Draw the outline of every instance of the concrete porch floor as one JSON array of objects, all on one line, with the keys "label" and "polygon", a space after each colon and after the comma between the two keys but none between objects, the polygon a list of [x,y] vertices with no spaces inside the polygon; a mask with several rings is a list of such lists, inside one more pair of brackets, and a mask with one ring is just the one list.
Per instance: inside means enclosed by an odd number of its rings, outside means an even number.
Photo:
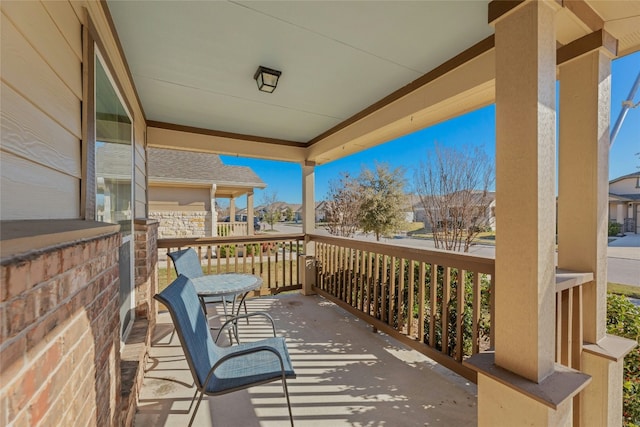
[{"label": "concrete porch floor", "polygon": [[[278,334],[285,336],[297,378],[288,382],[293,415],[296,426],[391,426],[476,426],[476,385],[383,334],[373,332],[368,325],[320,296],[305,297],[298,293],[247,300],[248,311],[267,311],[274,318]],[[187,411],[194,391],[192,378],[168,313],[163,311],[159,317],[135,419],[135,426],[186,426],[191,416]],[[282,426],[289,425],[286,403],[280,381],[222,396],[203,398],[194,425],[227,427]],[[247,342],[269,336],[270,328],[256,317],[250,325],[240,322],[240,337]]]}]

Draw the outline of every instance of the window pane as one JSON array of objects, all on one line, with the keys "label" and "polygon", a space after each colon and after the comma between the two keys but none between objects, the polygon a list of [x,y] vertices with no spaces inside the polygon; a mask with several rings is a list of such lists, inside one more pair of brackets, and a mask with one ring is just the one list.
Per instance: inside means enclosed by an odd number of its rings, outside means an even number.
[{"label": "window pane", "polygon": [[96,210],[97,220],[121,225],[121,233],[125,236],[131,234],[132,225],[132,130],[131,121],[116,92],[100,60],[96,60],[96,98],[96,165],[97,185]]}]

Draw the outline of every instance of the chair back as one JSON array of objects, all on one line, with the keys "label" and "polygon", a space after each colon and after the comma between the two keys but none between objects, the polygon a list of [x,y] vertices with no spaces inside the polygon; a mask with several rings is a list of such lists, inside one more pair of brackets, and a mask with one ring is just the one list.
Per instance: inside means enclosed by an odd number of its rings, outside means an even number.
[{"label": "chair back", "polygon": [[154,297],[168,308],[173,322],[195,382],[200,390],[201,389],[211,368],[220,355],[220,348],[216,346],[212,338],[207,320],[203,312],[194,286],[188,277],[180,274],[168,287]]},{"label": "chair back", "polygon": [[185,249],[169,253],[167,254],[173,261],[177,276],[181,274],[191,279],[201,277],[204,275],[200,261],[196,251],[192,248]]}]

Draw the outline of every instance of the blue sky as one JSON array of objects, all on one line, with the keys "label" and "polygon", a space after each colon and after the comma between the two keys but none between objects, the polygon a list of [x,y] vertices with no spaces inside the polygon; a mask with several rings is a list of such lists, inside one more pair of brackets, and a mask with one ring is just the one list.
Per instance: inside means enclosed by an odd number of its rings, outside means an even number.
[{"label": "blue sky", "polygon": [[[315,180],[316,190],[316,200],[323,200],[327,193],[329,181],[343,171],[357,175],[363,165],[371,168],[376,162],[386,162],[392,167],[403,167],[410,186],[414,170],[436,142],[444,146],[465,146],[482,148],[491,159],[495,159],[495,107],[492,105],[448,121],[397,139],[367,150],[316,168]],[[225,164],[249,166],[268,184],[267,191],[276,192],[279,200],[291,203],[301,203],[302,189],[300,164],[225,156],[220,157]],[[640,106],[629,111],[618,135],[610,151],[610,161],[609,178],[611,179],[637,171],[640,166],[640,158],[635,154],[640,152]],[[612,65],[612,83],[611,126],[612,128],[622,108],[622,103],[627,97],[640,69],[640,51],[626,57],[615,60]],[[255,198],[256,206],[262,203],[263,191],[257,190]],[[633,99],[634,103],[640,102],[640,89]],[[245,206],[245,198],[241,198],[237,204],[240,208]],[[224,206],[225,200],[219,200]]]}]

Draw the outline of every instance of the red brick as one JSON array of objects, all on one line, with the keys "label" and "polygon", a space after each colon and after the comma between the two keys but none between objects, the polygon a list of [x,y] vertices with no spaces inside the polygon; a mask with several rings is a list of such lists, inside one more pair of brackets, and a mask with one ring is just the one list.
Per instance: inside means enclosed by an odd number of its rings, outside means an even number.
[{"label": "red brick", "polygon": [[44,255],[44,267],[45,273],[44,280],[48,280],[62,273],[62,250],[53,250]]},{"label": "red brick", "polygon": [[29,400],[34,394],[36,390],[36,384],[39,384],[38,379],[36,377],[35,368],[31,367],[22,377],[22,379],[17,380],[9,387],[8,394],[8,415],[10,419],[15,418],[20,411],[27,405]]},{"label": "red brick", "polygon": [[36,301],[40,293],[35,290],[31,290],[25,294],[23,311],[24,309],[24,318],[25,328],[33,324],[36,317]]},{"label": "red brick", "polygon": [[25,312],[26,302],[25,298],[14,298],[6,305],[7,333],[8,337],[12,337],[24,330],[26,326],[25,319]]},{"label": "red brick", "polygon": [[22,336],[14,339],[4,347],[2,351],[0,351],[0,384],[8,384],[11,380],[15,378],[18,373],[23,367],[25,363],[26,345],[26,338]]},{"label": "red brick", "polygon": [[62,398],[62,394],[56,396],[52,390],[51,392],[51,396],[53,400],[54,400],[50,406],[48,411],[42,421],[42,426],[63,426],[63,416],[67,411],[67,407],[65,403]]},{"label": "red brick", "polygon": [[10,424],[13,427],[29,427],[33,426],[30,420],[30,415],[29,411],[24,410],[22,413],[18,414],[17,418],[13,419]]},{"label": "red brick", "polygon": [[32,260],[29,265],[29,288],[36,286],[36,285],[45,281],[45,266],[44,255],[41,255],[36,258]]},{"label": "red brick", "polygon": [[25,261],[18,263],[9,265],[6,272],[7,278],[6,285],[7,289],[6,291],[7,295],[6,299],[9,300],[24,293],[29,286],[29,263]]},{"label": "red brick", "polygon": [[8,285],[10,265],[0,265],[0,302],[3,302],[7,300],[9,296],[7,295],[9,294]]},{"label": "red brick", "polygon": [[70,270],[74,268],[82,263],[82,249],[79,245],[74,245],[63,249],[61,253],[61,262],[62,266],[61,268],[61,272],[65,272]]},{"label": "red brick", "polygon": [[42,419],[45,415],[49,409],[49,400],[50,396],[49,391],[49,384],[47,383],[41,390],[32,402],[29,409],[31,416],[31,421],[33,425],[37,425]]}]

